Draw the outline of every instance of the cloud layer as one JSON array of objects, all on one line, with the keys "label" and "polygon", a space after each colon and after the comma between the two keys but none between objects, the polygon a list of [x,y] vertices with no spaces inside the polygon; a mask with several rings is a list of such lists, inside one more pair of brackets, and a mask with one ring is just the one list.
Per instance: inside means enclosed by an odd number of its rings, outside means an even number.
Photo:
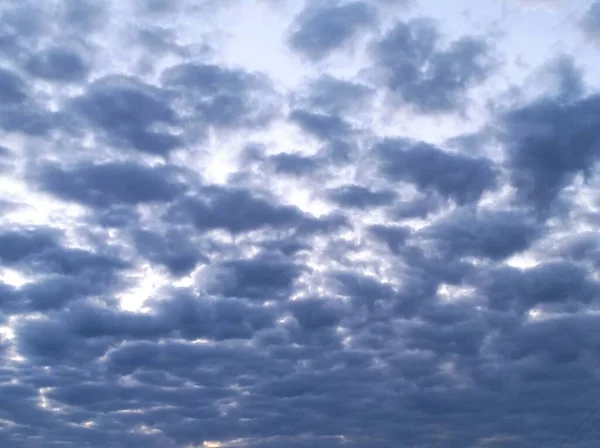
[{"label": "cloud layer", "polygon": [[[458,21],[477,13],[475,2],[463,16],[407,1],[255,2],[243,7],[229,2],[60,0],[50,3],[23,0],[0,5],[0,174],[2,184],[0,238],[0,444],[4,447],[309,447],[530,447],[560,444],[594,408],[598,396],[600,223],[597,167],[600,155],[600,94],[587,62],[573,54],[536,53],[538,64],[512,64],[532,49],[511,47],[513,27],[495,21],[465,30]],[[593,52],[600,33],[598,3],[583,12],[563,39],[583,34]],[[600,434],[593,418],[569,440],[596,447]],[[530,88],[526,78],[532,73],[553,86]],[[251,12],[264,15],[265,24],[251,20]]]}]

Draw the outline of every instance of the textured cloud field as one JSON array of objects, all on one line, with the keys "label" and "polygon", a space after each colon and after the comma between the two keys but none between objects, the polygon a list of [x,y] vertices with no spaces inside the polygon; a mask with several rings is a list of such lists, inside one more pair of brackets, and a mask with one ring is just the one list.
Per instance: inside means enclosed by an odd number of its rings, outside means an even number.
[{"label": "textured cloud field", "polygon": [[595,448],[600,441],[600,414],[587,418],[600,399],[600,175],[600,1],[296,0],[21,0],[0,2],[0,443],[1,447],[138,447],[177,448],[222,447],[525,448],[566,445]]}]

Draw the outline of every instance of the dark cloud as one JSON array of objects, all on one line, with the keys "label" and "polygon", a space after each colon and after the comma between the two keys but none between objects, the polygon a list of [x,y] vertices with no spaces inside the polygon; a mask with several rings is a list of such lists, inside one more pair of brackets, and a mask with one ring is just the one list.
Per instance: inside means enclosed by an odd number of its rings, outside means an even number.
[{"label": "dark cloud", "polygon": [[528,269],[522,270],[507,267],[494,269],[482,275],[480,281],[483,291],[493,308],[506,310],[511,308],[521,312],[531,309],[537,306],[545,306],[556,309],[570,310],[582,304],[588,303],[596,298],[598,294],[598,285],[590,276],[586,269],[580,265],[566,261],[549,261]]},{"label": "dark cloud", "polygon": [[[598,97],[575,56],[553,57],[534,73],[535,83],[496,98],[497,92],[479,87],[477,104],[490,106],[475,121],[461,122],[472,87],[481,86],[495,68],[488,43],[475,37],[443,39],[437,25],[424,18],[395,24],[402,0],[289,3],[268,13],[284,15],[302,7],[283,43],[315,65],[310,71],[283,66],[266,76],[246,66],[270,68],[271,54],[237,65],[248,50],[238,39],[270,39],[245,22],[229,37],[212,31],[239,14],[239,8],[213,16],[215,8],[235,7],[234,2],[142,0],[128,4],[95,0],[0,2],[0,126],[5,147],[0,147],[2,186],[0,240],[0,446],[10,448],[47,446],[180,448],[193,446],[304,447],[314,446],[460,448],[556,446],[588,416],[600,391],[598,353],[600,239],[597,231]],[[378,23],[375,11],[385,22],[363,59],[361,47],[351,68],[328,56],[363,40]],[[598,446],[597,433],[589,431],[578,445]],[[228,161],[227,172],[212,172],[214,159]],[[391,113],[400,105],[420,114]]]},{"label": "dark cloud", "polygon": [[495,168],[490,160],[446,152],[434,146],[424,143],[398,139],[389,139],[377,143],[374,148],[374,153],[378,157],[381,173],[391,181],[402,181],[411,183],[422,190],[435,192],[445,199],[451,199],[461,205],[478,201],[485,192],[494,189],[497,185]]},{"label": "dark cloud", "polygon": [[[573,57],[562,55],[550,61],[544,69],[546,76],[551,80],[547,95],[551,97],[554,95],[559,99],[563,101],[576,100],[582,97],[586,89],[583,79],[583,73],[581,69],[577,64]],[[538,82],[542,81],[538,77]]]},{"label": "dark cloud", "polygon": [[331,299],[313,299],[305,299],[292,302],[292,311],[294,316],[302,328],[307,331],[314,330],[324,327],[330,327],[340,322],[342,318],[342,314],[339,307],[334,306]]},{"label": "dark cloud", "polygon": [[496,342],[499,346],[499,351],[504,353],[512,359],[521,359],[530,356],[549,358],[550,362],[559,366],[576,362],[582,356],[587,352],[596,350],[599,342],[594,332],[587,332],[591,327],[597,323],[597,318],[592,316],[572,316],[561,319],[553,320],[543,320],[519,327],[514,334],[508,334]]},{"label": "dark cloud", "polygon": [[[19,296],[15,288],[11,286],[4,283],[0,282],[0,324],[4,324],[6,316],[21,310],[21,305]],[[4,337],[0,337],[0,359],[5,348],[4,343]]]},{"label": "dark cloud", "polygon": [[293,153],[280,153],[269,157],[268,161],[270,165],[272,165],[275,172],[281,174],[300,176],[310,175],[317,171],[319,167],[318,161],[313,157],[311,157]]},{"label": "dark cloud", "polygon": [[202,194],[195,197],[186,198],[173,206],[169,213],[170,219],[177,222],[190,221],[198,230],[207,231],[217,229],[224,229],[234,234],[238,234],[255,230],[266,229],[296,230],[302,233],[325,231],[330,228],[346,224],[334,216],[317,219],[304,213],[296,207],[280,204],[272,197],[245,189],[237,188],[224,188],[216,186],[203,188]]},{"label": "dark cloud", "polygon": [[113,301],[112,294],[117,291],[124,283],[119,275],[131,266],[128,262],[120,258],[116,252],[108,247],[98,247],[93,251],[63,246],[61,239],[61,235],[53,229],[43,228],[18,228],[3,230],[0,234],[1,249],[0,258],[4,265],[18,270],[26,275],[34,276],[35,280],[29,282],[17,289],[7,291],[11,312],[27,312],[44,311],[61,308],[71,302],[91,296],[103,297],[106,301]]},{"label": "dark cloud", "polygon": [[9,148],[2,146],[0,146],[0,157],[4,159],[5,158],[10,158],[11,154],[12,156],[12,152]]},{"label": "dark cloud", "polygon": [[493,260],[501,260],[524,250],[530,246],[536,237],[541,236],[541,232],[537,224],[529,219],[525,214],[514,211],[478,211],[466,209],[462,210],[434,223],[422,230],[418,234],[424,241],[433,243],[434,248],[445,256],[454,257],[467,257],[489,258]]},{"label": "dark cloud", "polygon": [[53,229],[39,228],[33,228],[29,229],[9,229],[3,230],[0,234],[0,257],[4,263],[8,264],[17,263],[22,260],[33,255],[41,253],[47,249],[51,249],[57,246],[56,240],[57,234]]},{"label": "dark cloud", "polygon": [[396,295],[395,289],[389,284],[383,283],[373,276],[366,276],[359,273],[347,272],[336,272],[331,274],[331,282],[334,289],[338,294],[352,299],[357,306],[365,305],[372,311],[377,301],[387,301]]},{"label": "dark cloud", "polygon": [[207,281],[207,292],[227,297],[244,298],[255,300],[266,301],[290,298],[294,282],[306,268],[302,267],[283,257],[265,254],[249,259],[242,259],[226,261],[217,265],[213,265],[209,271]]},{"label": "dark cloud", "polygon": [[101,338],[128,339],[154,339],[168,334],[170,321],[160,319],[150,314],[129,313],[84,302],[77,304],[62,314],[57,316],[57,320],[62,323],[71,334],[74,339],[81,338],[92,340]]},{"label": "dark cloud", "polygon": [[411,234],[412,230],[408,227],[402,226],[371,225],[368,229],[369,233],[376,239],[386,244],[390,251],[394,253],[399,253],[400,248]]},{"label": "dark cloud", "polygon": [[121,260],[116,255],[109,253],[97,253],[82,249],[66,247],[61,244],[55,231],[42,228],[40,229],[20,229],[3,231],[0,237],[5,243],[0,253],[0,257],[8,264],[26,263],[32,268],[68,275],[78,275],[87,270],[100,272],[107,269],[124,267],[128,264]]},{"label": "dark cloud", "polygon": [[29,73],[37,77],[56,82],[66,82],[79,81],[85,78],[88,72],[88,68],[86,63],[78,53],[72,50],[61,48],[50,48],[32,56],[27,63],[26,67]]},{"label": "dark cloud", "polygon": [[16,74],[8,70],[0,70],[0,98],[4,104],[22,103],[27,97],[26,87],[24,81]]},{"label": "dark cloud", "polygon": [[172,275],[177,276],[187,274],[195,268],[198,263],[207,262],[207,258],[198,250],[192,240],[182,232],[167,231],[164,235],[142,230],[138,230],[133,233],[133,240],[139,254],[148,260],[159,265],[165,266]]},{"label": "dark cloud", "polygon": [[113,144],[122,147],[129,148],[146,153],[156,155],[165,155],[170,151],[182,145],[182,141],[176,134],[155,130],[159,125],[175,127],[179,124],[177,115],[169,103],[165,93],[154,87],[141,82],[136,78],[121,76],[107,76],[96,81],[90,85],[84,95],[74,100],[72,106],[73,113],[83,117]]},{"label": "dark cloud", "polygon": [[31,362],[43,365],[59,365],[65,362],[75,363],[90,362],[103,354],[110,346],[110,341],[75,338],[69,331],[66,325],[60,321],[48,318],[38,319],[39,320],[24,321],[16,330],[16,341],[19,352]]},{"label": "dark cloud", "polygon": [[71,33],[86,31],[96,30],[106,25],[106,22],[109,18],[109,9],[105,3],[94,0],[63,0],[58,4],[57,13],[58,17],[63,26]]},{"label": "dark cloud", "polygon": [[369,103],[375,94],[375,90],[368,86],[350,81],[336,78],[325,75],[308,84],[305,91],[298,95],[296,99],[303,107],[329,114],[338,115],[344,112],[361,112]]},{"label": "dark cloud", "polygon": [[28,45],[32,44],[44,29],[44,24],[36,8],[29,2],[25,1],[18,4],[4,5],[1,12],[2,16],[3,29],[0,33],[0,52],[4,57],[19,58],[22,52],[26,49]]},{"label": "dark cloud", "polygon": [[293,25],[293,31],[288,41],[291,48],[308,58],[314,61],[322,60],[335,50],[351,42],[360,32],[374,23],[376,19],[375,13],[366,3],[360,2],[341,3],[334,2],[327,5],[323,5],[316,3],[310,4],[297,16]]},{"label": "dark cloud", "polygon": [[501,136],[506,149],[511,178],[519,199],[541,211],[547,210],[557,198],[563,189],[571,183],[577,174],[581,174],[588,178],[591,174],[590,169],[598,159],[600,152],[600,139],[596,131],[600,124],[597,120],[600,103],[600,96],[593,95],[576,100],[564,102],[556,99],[543,98],[534,102],[512,110],[505,114]]},{"label": "dark cloud", "polygon": [[392,219],[397,220],[416,218],[423,219],[436,212],[442,207],[444,202],[441,198],[429,195],[424,196],[426,197],[419,197],[409,200],[399,201],[394,207],[390,214]]},{"label": "dark cloud", "polygon": [[320,139],[326,140],[339,138],[342,139],[350,136],[352,132],[352,127],[340,117],[336,115],[330,115],[326,114],[309,112],[304,110],[294,110],[290,115],[291,121],[295,123],[308,134]]},{"label": "dark cloud", "polygon": [[28,284],[19,290],[23,308],[27,310],[43,312],[52,309],[60,309],[70,302],[76,300],[85,298],[92,294],[100,294],[105,291],[83,277],[61,276],[57,276],[59,275],[46,278],[38,282]]},{"label": "dark cloud", "polygon": [[591,262],[595,267],[599,266],[600,260],[600,235],[596,232],[580,232],[576,234],[568,236],[560,241],[550,249],[550,253],[556,256],[580,262]]},{"label": "dark cloud", "polygon": [[332,189],[327,192],[327,198],[331,201],[343,208],[348,208],[365,209],[389,205],[398,197],[393,191],[387,190],[372,190],[368,188],[357,185],[344,185],[339,187]]},{"label": "dark cloud", "polygon": [[30,86],[17,73],[0,67],[0,127],[6,131],[11,132],[21,132],[33,136],[40,136],[46,134],[53,126],[57,120],[55,116],[44,109],[31,95]]},{"label": "dark cloud", "polygon": [[242,70],[224,68],[216,65],[196,64],[181,64],[170,68],[163,73],[162,80],[163,85],[175,93],[179,108],[188,116],[194,120],[194,127],[201,127],[195,132],[202,134],[204,126],[212,126],[225,129],[246,128],[252,128],[264,126],[279,114],[277,107],[279,102],[278,96],[272,88],[270,80],[264,75],[246,72]]},{"label": "dark cloud", "polygon": [[149,167],[133,163],[110,162],[101,164],[81,164],[70,167],[63,167],[51,164],[40,166],[33,176],[39,184],[40,188],[62,199],[79,203],[92,207],[102,208],[116,205],[125,204],[130,206],[147,202],[170,202],[185,192],[187,186],[177,178],[178,171],[170,167],[163,166]]},{"label": "dark cloud", "polygon": [[385,83],[388,90],[393,97],[423,113],[451,112],[463,108],[468,90],[472,87],[484,81],[490,73],[493,63],[488,46],[485,41],[474,37],[464,37],[451,43],[445,47],[440,44],[441,38],[436,23],[428,19],[414,19],[408,22],[399,22],[379,40],[373,43],[370,50],[375,66],[376,77]]},{"label": "dark cloud", "polygon": [[[249,339],[255,336],[259,331],[270,328],[274,325],[277,314],[275,308],[268,308],[254,302],[253,298],[249,299],[229,297],[216,298],[198,296],[188,291],[179,291],[170,298],[156,303],[155,307],[158,319],[165,328],[188,339],[207,338],[216,340],[239,339]],[[221,285],[214,283],[212,287],[219,289],[235,288],[235,285]],[[219,270],[217,277],[222,274]],[[223,269],[232,269],[227,266]]]},{"label": "dark cloud", "polygon": [[586,12],[582,19],[580,23],[581,28],[586,35],[592,39],[596,41],[600,40],[600,2],[595,1],[589,8]]}]

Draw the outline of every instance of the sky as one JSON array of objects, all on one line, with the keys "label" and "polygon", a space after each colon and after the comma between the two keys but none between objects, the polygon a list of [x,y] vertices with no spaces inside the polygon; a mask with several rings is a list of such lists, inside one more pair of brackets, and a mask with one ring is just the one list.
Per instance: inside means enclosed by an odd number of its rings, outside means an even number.
[{"label": "sky", "polygon": [[0,3],[0,441],[1,447],[126,448],[310,448],[470,448],[597,447],[600,439],[600,177],[600,0],[9,0]]}]

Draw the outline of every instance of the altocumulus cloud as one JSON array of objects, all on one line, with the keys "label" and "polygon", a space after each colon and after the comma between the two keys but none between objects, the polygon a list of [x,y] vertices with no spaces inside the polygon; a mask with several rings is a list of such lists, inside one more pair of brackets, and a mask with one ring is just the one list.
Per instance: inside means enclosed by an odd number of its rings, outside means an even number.
[{"label": "altocumulus cloud", "polygon": [[[600,251],[599,235],[600,85],[596,82],[600,3],[587,4],[578,14],[556,1],[507,2],[503,15],[496,0],[470,1],[458,6],[403,0],[267,1],[59,0],[52,2],[23,1],[0,4],[0,337],[0,444],[4,447],[307,447],[311,446],[461,448],[558,446],[585,419],[600,395],[599,359]],[[598,446],[600,429],[593,418],[572,438],[582,447]],[[524,43],[522,28],[539,32]]]}]

